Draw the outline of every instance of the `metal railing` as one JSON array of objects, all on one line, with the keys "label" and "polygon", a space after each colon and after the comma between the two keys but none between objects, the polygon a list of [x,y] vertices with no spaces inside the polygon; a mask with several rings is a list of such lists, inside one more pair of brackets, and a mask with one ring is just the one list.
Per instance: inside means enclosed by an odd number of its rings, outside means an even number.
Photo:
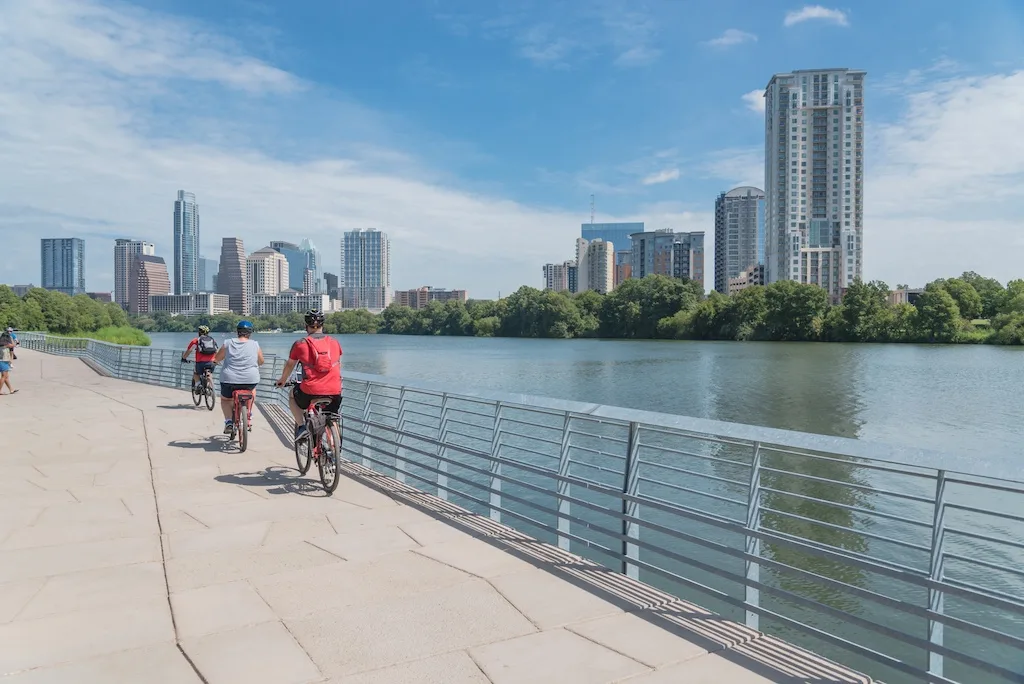
[{"label": "metal railing", "polygon": [[[1020,464],[976,454],[953,455],[795,432],[522,395],[464,391],[345,372],[344,453],[351,460],[638,579],[889,682],[1024,682],[1024,469]],[[184,388],[177,352],[27,335],[20,335],[24,347],[83,357],[114,377]],[[269,356],[260,401],[285,403],[284,394],[271,388],[284,360]]]}]

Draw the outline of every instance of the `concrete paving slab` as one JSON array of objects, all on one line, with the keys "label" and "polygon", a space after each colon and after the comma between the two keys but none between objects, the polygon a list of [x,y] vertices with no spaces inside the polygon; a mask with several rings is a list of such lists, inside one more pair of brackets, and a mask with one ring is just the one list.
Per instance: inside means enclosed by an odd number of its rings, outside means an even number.
[{"label": "concrete paving slab", "polygon": [[73,517],[63,522],[52,522],[25,527],[14,531],[0,544],[0,550],[13,550],[55,546],[77,543],[102,541],[134,537],[147,537],[156,533],[155,525],[148,522],[131,519],[113,522],[109,521],[103,522],[76,521]]},{"label": "concrete paving slab", "polygon": [[343,611],[325,611],[304,619],[286,621],[292,632],[324,673],[330,677],[348,675],[527,634],[534,631],[534,627],[482,580],[472,579],[454,586],[404,598],[351,607]]},{"label": "concrete paving slab", "polygon": [[310,541],[317,538],[334,536],[335,532],[328,518],[324,513],[302,516],[295,518],[270,522],[266,535],[263,540],[262,545],[269,547],[274,547],[293,544],[303,541]]},{"label": "concrete paving slab", "polygon": [[596,595],[591,592],[568,583],[565,579],[542,569],[534,569],[529,571],[497,576],[490,580],[493,586],[511,603],[542,629],[548,629],[599,617],[622,613],[625,605]]},{"label": "concrete paving slab", "polygon": [[371,510],[363,509],[349,509],[341,511],[332,511],[327,514],[332,526],[337,533],[347,533],[378,529],[387,527],[434,520],[428,514],[410,506],[400,505]]},{"label": "concrete paving slab", "polygon": [[213,528],[204,528],[191,519],[200,528],[169,533],[167,537],[167,558],[177,559],[192,555],[231,551],[256,550],[261,546],[270,528],[270,522],[262,522]]},{"label": "concrete paving slab", "polygon": [[20,613],[18,620],[31,620],[72,611],[83,611],[136,605],[154,601],[165,600],[166,593],[162,565],[158,563],[143,563],[65,574],[51,577]]},{"label": "concrete paving slab", "polygon": [[430,518],[419,521],[399,524],[403,531],[423,546],[431,546],[456,541],[465,541],[470,534],[462,527],[456,527],[444,521]]},{"label": "concrete paving slab", "polygon": [[182,640],[182,647],[203,674],[209,684],[235,684],[242,681],[248,684],[304,684],[322,681],[323,677],[320,672],[289,632],[280,622],[270,622],[236,630],[195,638]]},{"label": "concrete paving slab", "polygon": [[187,638],[206,635],[277,620],[276,615],[247,581],[238,581],[170,594],[179,638]]},{"label": "concrete paving slab", "polygon": [[658,668],[704,655],[709,651],[701,644],[688,640],[681,630],[673,631],[659,624],[656,617],[648,616],[643,613],[621,613],[568,625],[564,628],[652,668]]},{"label": "concrete paving slab", "polygon": [[360,561],[367,560],[380,556],[416,548],[420,545],[397,527],[385,527],[377,530],[322,536],[309,540],[314,545],[349,561]]},{"label": "concrete paving slab", "polygon": [[[470,649],[470,654],[493,684],[609,684],[651,670],[646,666],[575,634],[559,629],[555,629]],[[538,668],[538,662],[546,666],[542,669]]]},{"label": "concrete paving slab", "polygon": [[491,684],[490,680],[486,677],[465,651],[459,651],[365,673],[333,679],[327,684]]},{"label": "concrete paving slab", "polygon": [[46,583],[46,578],[34,578],[0,584],[0,623],[10,622],[17,616]]},{"label": "concrete paving slab", "polygon": [[168,643],[155,646],[124,651],[114,654],[63,665],[32,670],[0,679],[3,684],[111,684],[125,682],[152,684],[201,684],[201,680],[175,645]]},{"label": "concrete paving slab", "polygon": [[8,551],[0,551],[0,582],[55,575],[92,569],[139,563],[160,561],[160,546],[158,536],[128,538]]},{"label": "concrete paving slab", "polygon": [[461,584],[470,579],[465,573],[406,551],[361,562],[340,562],[315,568],[307,568],[253,580],[254,586],[280,617],[295,618],[322,611],[342,611],[357,605],[364,605],[382,601],[397,600],[424,592]]},{"label": "concrete paving slab", "polygon": [[459,540],[424,546],[414,552],[454,567],[479,577],[490,578],[512,573],[529,571],[536,567],[528,562],[510,554],[482,540],[467,537]]},{"label": "concrete paving slab", "polygon": [[169,559],[166,564],[169,587],[172,592],[177,592],[244,579],[258,578],[283,572],[340,562],[338,558],[306,543],[299,543],[288,547],[232,550]]},{"label": "concrete paving slab", "polygon": [[166,599],[134,604],[129,611],[123,606],[68,612],[34,620],[22,620],[0,625],[0,674],[9,674],[32,668],[50,666],[135,648],[173,641],[174,635]]}]

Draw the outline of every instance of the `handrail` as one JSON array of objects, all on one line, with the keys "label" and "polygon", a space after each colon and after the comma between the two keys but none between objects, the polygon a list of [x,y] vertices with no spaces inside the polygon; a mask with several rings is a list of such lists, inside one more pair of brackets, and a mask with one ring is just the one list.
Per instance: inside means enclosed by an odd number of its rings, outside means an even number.
[{"label": "handrail", "polygon": [[[448,390],[434,383],[407,382],[361,373],[345,373],[344,454],[349,459],[636,578],[890,682],[1024,682],[1024,572],[1024,517],[1014,513],[1024,509],[1024,469],[1002,457],[965,457],[845,439],[510,393]],[[178,352],[22,333],[23,346],[80,357],[113,377],[188,389]],[[285,360],[268,354],[258,400],[285,405],[285,394],[272,386]]]}]

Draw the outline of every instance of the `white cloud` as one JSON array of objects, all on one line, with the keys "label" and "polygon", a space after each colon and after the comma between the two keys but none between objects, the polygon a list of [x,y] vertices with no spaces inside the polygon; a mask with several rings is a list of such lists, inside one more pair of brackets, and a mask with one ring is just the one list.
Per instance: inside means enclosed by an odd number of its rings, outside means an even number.
[{"label": "white cloud", "polygon": [[730,187],[751,186],[764,188],[764,156],[763,147],[750,147],[748,148],[734,148],[721,150],[710,155],[703,166],[706,176],[727,180]]},{"label": "white cloud", "polygon": [[708,45],[721,48],[734,46],[748,42],[756,42],[758,39],[755,34],[732,28],[728,28],[721,36],[707,41]]},{"label": "white cloud", "polygon": [[764,90],[757,89],[759,90],[753,90],[741,96],[741,98],[749,110],[762,114],[765,114],[765,107]]},{"label": "white cloud", "polygon": [[807,5],[800,9],[788,12],[785,17],[784,22],[784,26],[789,27],[803,22],[815,20],[845,26],[849,25],[847,14],[840,10],[827,8],[820,5]]},{"label": "white cloud", "polygon": [[652,185],[659,184],[679,179],[680,173],[678,168],[673,168],[671,169],[665,169],[651,174],[643,178],[642,183],[644,185]]},{"label": "white cloud", "polygon": [[[524,205],[490,192],[471,191],[391,144],[380,113],[369,112],[241,52],[228,41],[175,18],[128,8],[111,9],[83,1],[0,2],[0,168],[0,228],[5,244],[0,253],[0,281],[39,282],[38,237],[76,235],[87,238],[87,287],[96,290],[112,289],[112,238],[124,235],[152,240],[165,258],[171,256],[172,204],[176,189],[196,191],[202,216],[202,252],[216,259],[221,236],[242,236],[249,252],[285,236],[310,237],[323,251],[329,270],[337,270],[341,231],[374,226],[390,233],[393,243],[393,275],[396,288],[427,284],[467,288],[486,297],[538,280],[538,265],[563,252],[578,230],[579,216],[572,212]],[[311,134],[315,140],[277,141],[288,133]],[[509,235],[517,236],[517,250],[507,251]],[[334,139],[337,130],[347,131],[349,139]],[[191,52],[188,66],[174,63]]]}]

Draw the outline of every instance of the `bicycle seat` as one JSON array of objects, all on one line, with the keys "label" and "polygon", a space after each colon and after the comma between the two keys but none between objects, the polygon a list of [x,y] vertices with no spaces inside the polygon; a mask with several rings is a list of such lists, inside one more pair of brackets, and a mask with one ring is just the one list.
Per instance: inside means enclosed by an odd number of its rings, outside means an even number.
[{"label": "bicycle seat", "polygon": [[318,406],[326,405],[333,401],[333,397],[316,397],[311,400],[311,404]]}]

